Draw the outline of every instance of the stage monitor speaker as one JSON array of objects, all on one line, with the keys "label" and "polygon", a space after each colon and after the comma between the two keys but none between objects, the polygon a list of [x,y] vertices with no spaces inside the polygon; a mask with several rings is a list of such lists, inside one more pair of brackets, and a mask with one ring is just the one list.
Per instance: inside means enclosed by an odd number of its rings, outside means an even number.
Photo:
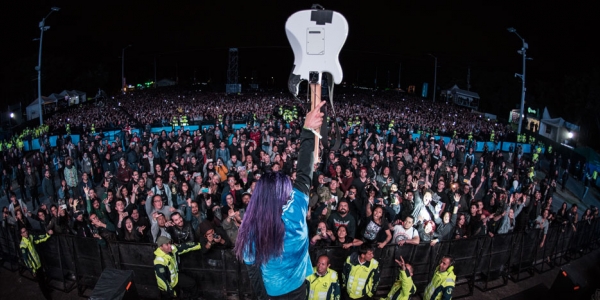
[{"label": "stage monitor speaker", "polygon": [[563,267],[559,272],[555,280],[550,289],[549,294],[563,299],[577,299],[581,292],[586,286],[582,286],[586,282],[580,278],[577,273],[573,268]]},{"label": "stage monitor speaker", "polygon": [[104,270],[93,291],[89,299],[92,300],[122,300],[120,299],[129,300],[138,299],[137,291],[133,282],[134,271],[126,270],[106,269]]}]

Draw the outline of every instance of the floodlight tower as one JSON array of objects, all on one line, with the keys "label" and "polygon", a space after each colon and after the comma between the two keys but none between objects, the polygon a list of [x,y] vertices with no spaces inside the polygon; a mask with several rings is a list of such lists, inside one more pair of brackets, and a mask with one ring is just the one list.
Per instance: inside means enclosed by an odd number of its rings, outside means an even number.
[{"label": "floodlight tower", "polygon": [[52,7],[50,12],[39,22],[40,34],[39,43],[38,64],[35,69],[37,70],[38,74],[38,97],[39,113],[39,117],[40,125],[43,125],[42,105],[41,80],[41,73],[42,51],[43,33],[51,27],[45,25],[45,21],[52,13],[60,10],[60,7]]},{"label": "floodlight tower", "polygon": [[238,83],[238,48],[229,48],[229,59],[227,75],[227,79],[226,92],[229,93],[237,93],[241,92]]},{"label": "floodlight tower", "polygon": [[517,32],[515,28],[511,27],[507,29],[510,33],[514,33],[520,38],[522,42],[522,46],[521,50],[516,51],[522,55],[522,74],[515,73],[515,77],[518,77],[522,79],[522,91],[520,111],[519,119],[518,130],[517,134],[521,134],[522,130],[522,125],[524,117],[524,108],[526,88],[526,60],[532,58],[527,58],[526,53],[527,48],[528,50],[528,45],[525,41]]}]

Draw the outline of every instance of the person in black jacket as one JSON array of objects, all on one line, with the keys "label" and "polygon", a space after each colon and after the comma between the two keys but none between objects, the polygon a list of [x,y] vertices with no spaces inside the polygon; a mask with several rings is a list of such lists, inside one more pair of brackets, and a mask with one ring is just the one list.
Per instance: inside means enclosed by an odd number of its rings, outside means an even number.
[{"label": "person in black jacket", "polygon": [[169,233],[174,244],[182,244],[190,242],[195,242],[194,237],[194,233],[191,225],[188,221],[187,223],[178,211],[171,214],[171,222],[173,226],[170,226],[166,229]]},{"label": "person in black jacket", "polygon": [[137,243],[141,242],[145,242],[144,237],[144,229],[139,227],[135,227],[132,217],[126,217],[121,223],[117,229],[118,234],[117,235],[119,241],[135,242]]},{"label": "person in black jacket", "polygon": [[22,165],[21,164],[17,164],[16,178],[18,183],[21,196],[21,198],[24,202],[27,199],[25,185],[25,179],[26,175]]},{"label": "person in black jacket", "polygon": [[37,172],[35,172],[31,166],[28,166],[25,175],[25,185],[28,189],[30,194],[33,208],[35,210],[36,206],[36,202],[39,207],[41,204],[39,197],[38,184],[39,182]]}]

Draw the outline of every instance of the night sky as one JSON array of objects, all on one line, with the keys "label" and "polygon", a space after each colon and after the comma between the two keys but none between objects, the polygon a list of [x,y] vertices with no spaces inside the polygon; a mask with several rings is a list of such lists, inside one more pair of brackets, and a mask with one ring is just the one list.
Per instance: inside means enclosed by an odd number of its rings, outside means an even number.
[{"label": "night sky", "polygon": [[[35,98],[37,85],[35,69],[39,43],[31,40],[39,36],[38,22],[55,6],[62,8],[47,19],[46,24],[52,28],[44,34],[42,95],[67,89],[79,89],[94,95],[99,87],[110,93],[118,89],[121,73],[121,49],[128,45],[125,70],[128,83],[139,83],[154,79],[154,63],[156,59],[157,79],[170,78],[185,82],[210,80],[221,89],[226,80],[228,47],[239,47],[239,72],[242,83],[250,83],[250,77],[263,86],[283,89],[293,63],[293,55],[286,38],[284,28],[286,18],[298,10],[309,9],[313,1],[234,1],[11,1],[2,11],[2,39],[5,43],[2,58],[3,94],[9,103],[22,101],[25,106]],[[349,22],[350,33],[340,56],[346,82],[372,87],[376,76],[379,87],[397,86],[399,69],[402,63],[401,84],[403,88],[414,83],[419,91],[423,81],[433,85],[434,60],[428,53],[438,56],[438,85],[441,90],[456,84],[466,89],[467,71],[470,67],[472,89],[480,93],[483,101],[507,102],[483,107],[497,114],[505,114],[520,101],[520,81],[512,75],[521,72],[520,39],[506,29],[513,26],[529,45],[528,56],[533,57],[527,66],[528,97],[539,106],[545,105],[541,86],[549,87],[549,91],[564,85],[565,74],[590,73],[600,62],[594,47],[598,27],[597,16],[599,5],[568,1],[320,1],[324,7],[342,13]],[[508,93],[498,93],[497,89],[507,89]]]}]

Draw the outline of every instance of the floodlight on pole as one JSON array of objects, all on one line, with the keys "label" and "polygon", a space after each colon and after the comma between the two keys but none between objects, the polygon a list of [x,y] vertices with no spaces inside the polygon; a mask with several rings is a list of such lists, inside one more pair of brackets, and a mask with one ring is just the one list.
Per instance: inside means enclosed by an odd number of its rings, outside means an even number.
[{"label": "floodlight on pole", "polygon": [[121,85],[121,91],[124,92],[126,91],[126,83],[124,73],[125,52],[126,49],[132,46],[131,44],[123,48],[122,49],[122,68]]},{"label": "floodlight on pole", "polygon": [[436,98],[436,94],[437,76],[437,57],[429,53],[428,55],[434,58],[435,59],[434,72],[434,77],[433,94],[433,101],[434,103]]},{"label": "floodlight on pole", "polygon": [[45,25],[45,21],[53,12],[57,12],[61,9],[58,7],[52,7],[49,13],[39,22],[40,34],[39,43],[38,64],[35,69],[37,70],[38,74],[38,101],[39,117],[40,125],[43,125],[43,116],[42,114],[43,110],[42,105],[43,103],[41,89],[41,76],[42,54],[42,48],[43,36],[43,32],[51,28]]},{"label": "floodlight on pole", "polygon": [[522,130],[522,125],[524,117],[525,96],[526,90],[526,60],[528,59],[526,55],[526,50],[528,49],[528,45],[522,37],[518,33],[515,28],[511,27],[506,30],[517,35],[521,39],[522,43],[522,48],[517,52],[522,55],[522,74],[515,73],[515,77],[520,77],[522,81],[522,92],[521,99],[520,114],[521,118],[519,119],[518,128],[517,134],[521,134]]}]

